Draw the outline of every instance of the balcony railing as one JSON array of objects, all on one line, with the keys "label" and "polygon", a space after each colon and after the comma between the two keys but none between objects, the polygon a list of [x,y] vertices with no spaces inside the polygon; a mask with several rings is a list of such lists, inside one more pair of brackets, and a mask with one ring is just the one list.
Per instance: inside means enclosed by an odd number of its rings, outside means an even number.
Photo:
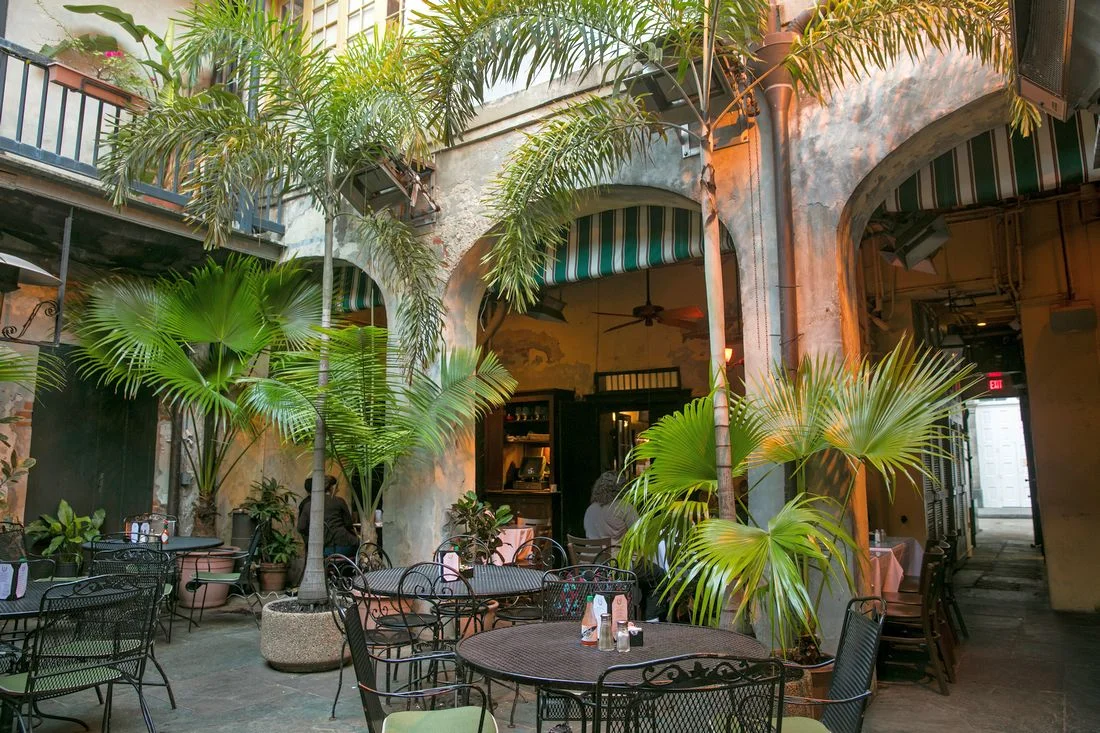
[{"label": "balcony railing", "polygon": [[[0,150],[52,167],[99,180],[98,162],[105,151],[105,134],[133,117],[134,112],[125,106],[126,101],[113,102],[110,85],[98,85],[94,79],[79,90],[50,79],[51,59],[0,38]],[[181,178],[190,162],[174,156],[148,175],[148,181],[133,184],[134,192],[143,198],[177,211],[187,202],[187,195],[180,192]],[[239,213],[236,226],[245,234],[284,233],[282,191],[270,189],[258,193],[255,206]]]}]

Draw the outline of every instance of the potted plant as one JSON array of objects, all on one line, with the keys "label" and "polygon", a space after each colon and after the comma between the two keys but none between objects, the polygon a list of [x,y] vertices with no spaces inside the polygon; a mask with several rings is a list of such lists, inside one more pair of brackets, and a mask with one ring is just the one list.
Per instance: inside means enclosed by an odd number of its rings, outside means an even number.
[{"label": "potted plant", "polygon": [[56,577],[76,577],[79,573],[83,556],[82,545],[100,537],[100,529],[105,517],[105,509],[99,508],[90,516],[77,516],[67,501],[62,498],[55,517],[45,514],[27,526],[25,532],[32,540],[35,546],[45,544],[42,555],[55,557],[57,562],[55,572]]},{"label": "potted plant", "polygon": [[461,531],[464,535],[473,539],[460,542],[458,550],[461,559],[465,562],[476,564],[490,562],[493,554],[503,543],[500,537],[501,529],[512,521],[513,515],[508,505],[502,505],[494,510],[490,503],[479,500],[475,492],[469,490],[456,502],[452,504],[449,514],[453,526]]},{"label": "potted plant", "polygon": [[298,554],[298,544],[292,527],[288,532],[281,529],[284,525],[291,523],[294,517],[294,494],[274,477],[262,478],[253,483],[249,497],[240,506],[257,524],[261,531],[259,569],[261,589],[265,591],[281,591],[285,586],[288,562]]}]

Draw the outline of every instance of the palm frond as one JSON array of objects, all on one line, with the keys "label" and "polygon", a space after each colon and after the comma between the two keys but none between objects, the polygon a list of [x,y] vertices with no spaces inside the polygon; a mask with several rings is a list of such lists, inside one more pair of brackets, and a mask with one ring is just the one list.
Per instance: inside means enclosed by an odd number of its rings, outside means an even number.
[{"label": "palm frond", "polygon": [[851,587],[852,581],[844,561],[844,548],[855,548],[854,541],[833,518],[834,505],[829,499],[802,494],[789,501],[768,523],[767,529],[745,525],[729,519],[708,519],[694,526],[662,585],[662,592],[674,605],[688,597],[693,597],[693,618],[696,623],[716,624],[730,595],[740,599],[736,620],[760,612],[765,613],[771,627],[771,636],[786,649],[797,632],[814,633],[818,627],[816,609],[804,576],[806,566],[815,566],[827,582],[843,577]]},{"label": "palm frond", "polygon": [[788,373],[779,365],[774,366],[770,377],[762,381],[758,394],[752,398],[752,410],[758,414],[764,436],[758,458],[765,462],[779,464],[793,462],[800,464],[826,447],[824,436],[834,385],[845,377],[844,365],[833,356],[804,357],[794,373]]},{"label": "palm frond", "polygon": [[7,346],[0,346],[0,383],[13,383],[32,391],[52,389],[59,389],[65,384],[65,375],[64,364],[56,357],[41,350],[36,353],[23,353]]},{"label": "palm frond", "polygon": [[638,98],[614,96],[589,98],[569,106],[533,133],[510,155],[484,201],[499,224],[490,249],[485,258],[489,268],[487,278],[489,286],[521,312],[536,299],[539,288],[536,273],[553,253],[561,238],[561,232],[573,215],[579,198],[578,192],[598,184],[635,156],[645,154],[646,146],[654,137],[663,135],[663,128],[642,107]]},{"label": "palm frond", "polygon": [[408,223],[399,220],[386,210],[358,218],[357,222],[367,261],[383,283],[398,290],[400,294],[395,321],[398,325],[398,334],[406,360],[405,370],[407,374],[429,362],[437,352],[443,326],[442,284],[439,274],[439,258],[427,239],[418,235]]},{"label": "palm frond", "polygon": [[897,474],[912,471],[926,473],[923,456],[941,454],[940,439],[945,436],[943,425],[951,412],[958,409],[957,394],[978,382],[974,366],[947,354],[924,347],[916,347],[910,338],[906,338],[875,365],[866,360],[857,369],[835,384],[824,436],[828,443],[849,458],[869,464],[882,474],[891,495]]}]

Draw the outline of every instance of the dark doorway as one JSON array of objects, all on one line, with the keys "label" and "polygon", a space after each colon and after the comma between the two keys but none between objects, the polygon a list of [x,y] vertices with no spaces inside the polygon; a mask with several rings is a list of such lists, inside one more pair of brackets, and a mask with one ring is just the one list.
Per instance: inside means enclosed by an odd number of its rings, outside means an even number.
[{"label": "dark doorway", "polygon": [[66,499],[78,515],[89,515],[100,507],[106,510],[105,531],[118,531],[123,516],[149,511],[152,502],[156,443],[157,399],[144,391],[133,399],[127,399],[91,379],[81,378],[74,364],[74,348],[65,345],[42,351],[51,352],[65,362],[66,384],[63,390],[47,392],[36,396],[32,419],[31,453],[38,465],[29,473],[25,521],[30,522],[43,513],[55,514],[60,499]]}]

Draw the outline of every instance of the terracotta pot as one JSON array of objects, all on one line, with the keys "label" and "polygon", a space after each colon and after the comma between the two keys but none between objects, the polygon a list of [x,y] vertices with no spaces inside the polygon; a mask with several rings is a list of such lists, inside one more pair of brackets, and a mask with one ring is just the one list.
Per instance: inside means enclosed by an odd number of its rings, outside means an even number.
[{"label": "terracotta pot", "polygon": [[467,616],[456,618],[456,622],[461,624],[460,629],[460,634],[461,638],[466,638],[481,631],[491,629],[495,620],[495,614],[499,607],[499,601],[495,600],[491,600],[486,603],[487,609],[481,618],[480,623],[473,617]]},{"label": "terracotta pot", "polygon": [[135,94],[103,80],[88,75],[58,62],[49,63],[49,81],[106,103],[135,110],[144,110],[147,106],[147,101]]},{"label": "terracotta pot", "polygon": [[[239,551],[235,548],[224,548],[226,549],[189,553],[177,557],[177,567],[179,571],[178,591],[180,607],[213,608],[225,605],[229,589],[226,584],[211,584],[203,586],[195,593],[187,590],[187,584],[194,576],[197,571],[219,573],[233,573],[235,563],[235,556]],[[198,600],[194,600],[197,594]]]},{"label": "terracotta pot", "polygon": [[260,590],[264,592],[281,592],[286,587],[287,571],[287,565],[284,563],[260,563],[258,568]]}]

